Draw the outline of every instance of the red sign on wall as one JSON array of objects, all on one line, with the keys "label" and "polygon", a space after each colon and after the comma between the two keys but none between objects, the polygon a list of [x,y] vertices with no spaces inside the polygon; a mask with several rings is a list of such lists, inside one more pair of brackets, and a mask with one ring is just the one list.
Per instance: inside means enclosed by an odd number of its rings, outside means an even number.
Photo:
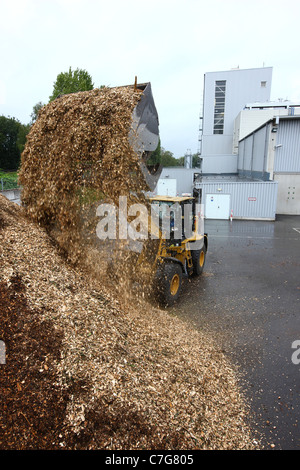
[{"label": "red sign on wall", "polygon": [[248,201],[254,201],[255,202],[257,200],[256,197],[248,197]]}]

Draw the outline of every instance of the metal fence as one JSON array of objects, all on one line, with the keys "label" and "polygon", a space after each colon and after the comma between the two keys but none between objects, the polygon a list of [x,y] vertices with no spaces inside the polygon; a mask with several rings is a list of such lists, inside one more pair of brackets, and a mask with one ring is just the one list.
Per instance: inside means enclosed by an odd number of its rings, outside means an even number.
[{"label": "metal fence", "polygon": [[0,178],[0,191],[4,191],[12,189],[16,189],[19,188],[17,178]]}]

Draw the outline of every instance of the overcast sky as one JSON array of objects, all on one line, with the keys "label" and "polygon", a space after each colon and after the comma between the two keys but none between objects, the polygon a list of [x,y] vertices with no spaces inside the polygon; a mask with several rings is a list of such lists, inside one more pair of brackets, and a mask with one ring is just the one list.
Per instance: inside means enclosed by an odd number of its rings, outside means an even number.
[{"label": "overcast sky", "polygon": [[204,73],[239,68],[273,67],[271,99],[281,98],[300,101],[300,87],[299,32],[300,0],[252,0],[248,2],[237,0],[58,0],[0,0],[0,115],[15,117],[23,123],[29,123],[33,106],[40,101],[47,103],[57,76],[61,72],[78,68],[86,69],[92,77],[95,86],[115,86],[132,84],[136,75],[139,82],[151,82],[153,94],[159,116],[162,146],[173,153],[175,157],[181,157],[190,148],[193,154],[198,148],[199,117],[202,99]]}]

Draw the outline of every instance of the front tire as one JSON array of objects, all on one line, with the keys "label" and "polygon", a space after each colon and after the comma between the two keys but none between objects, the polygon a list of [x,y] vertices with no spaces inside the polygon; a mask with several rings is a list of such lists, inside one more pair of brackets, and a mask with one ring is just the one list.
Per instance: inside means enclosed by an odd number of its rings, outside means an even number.
[{"label": "front tire", "polygon": [[205,243],[202,248],[203,249],[197,250],[192,250],[191,254],[192,256],[193,271],[192,276],[197,276],[201,275],[204,269],[205,262],[206,258],[206,248]]},{"label": "front tire", "polygon": [[158,300],[161,305],[166,306],[170,306],[174,304],[178,299],[180,294],[182,282],[182,269],[180,265],[176,263],[164,263],[158,270],[156,283],[156,287],[158,295]]}]

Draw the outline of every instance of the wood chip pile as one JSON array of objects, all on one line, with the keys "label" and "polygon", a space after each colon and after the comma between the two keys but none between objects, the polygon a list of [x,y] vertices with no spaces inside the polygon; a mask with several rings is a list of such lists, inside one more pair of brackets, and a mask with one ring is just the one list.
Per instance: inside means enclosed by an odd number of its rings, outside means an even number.
[{"label": "wood chip pile", "polygon": [[[0,196],[0,339],[6,344],[6,365],[0,365],[1,406],[0,421],[0,449],[251,449],[256,447],[248,422],[248,410],[240,393],[236,372],[210,337],[144,301],[141,295],[124,297],[103,270],[94,275],[89,262],[82,263],[82,253],[89,260],[96,258],[82,232],[82,219],[99,200],[117,202],[119,195],[139,194],[145,189],[137,158],[128,141],[132,111],[141,93],[130,88],[96,90],[61,97],[43,108],[37,121],[31,130],[22,158],[20,177],[23,207],[19,207]],[[124,262],[122,289],[127,292]]]},{"label": "wood chip pile", "polygon": [[1,312],[0,339],[6,343],[6,364],[0,366],[1,408],[0,421],[0,449],[250,449],[256,447],[247,422],[247,409],[239,391],[236,374],[221,352],[214,345],[211,338],[194,330],[181,321],[141,301],[124,307],[106,283],[91,279],[83,269],[73,267],[60,255],[48,234],[24,214],[24,210],[0,196],[0,306]]}]

